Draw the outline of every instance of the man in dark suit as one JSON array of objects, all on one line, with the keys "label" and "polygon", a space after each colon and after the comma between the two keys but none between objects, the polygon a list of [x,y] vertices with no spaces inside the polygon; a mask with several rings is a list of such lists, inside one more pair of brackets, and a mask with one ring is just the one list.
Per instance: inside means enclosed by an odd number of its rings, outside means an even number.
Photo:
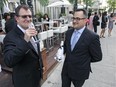
[{"label": "man in dark suit", "polygon": [[[13,68],[13,79],[14,87],[40,87],[40,81],[42,77],[43,65],[40,50],[39,43],[33,42],[35,41],[33,37],[37,35],[37,32],[35,28],[31,27],[29,27],[32,22],[32,15],[31,11],[28,6],[24,5],[19,5],[15,10],[16,16],[15,18],[17,22],[17,24],[14,29],[9,32],[6,36],[4,40],[4,58],[5,64],[9,67]],[[36,49],[35,47],[36,45]]]},{"label": "man in dark suit", "polygon": [[92,62],[96,62],[102,60],[102,54],[100,45],[99,36],[95,33],[87,29],[85,25],[86,25],[87,19],[87,14],[85,10],[81,9],[77,9],[74,13],[73,16],[72,21],[73,19],[73,28],[69,30],[66,32],[66,36],[64,44],[64,53],[66,56],[63,67],[62,72],[62,87],[71,87],[71,81],[74,85],[74,87],[82,87],[83,83],[84,85],[85,80],[89,78],[89,74],[91,70],[90,63]]}]

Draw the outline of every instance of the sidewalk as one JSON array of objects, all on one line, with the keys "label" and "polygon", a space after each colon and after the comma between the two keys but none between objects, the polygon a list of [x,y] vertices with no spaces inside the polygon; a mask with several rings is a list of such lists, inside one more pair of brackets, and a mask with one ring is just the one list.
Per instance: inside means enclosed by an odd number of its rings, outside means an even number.
[{"label": "sidewalk", "polygon": [[[87,80],[86,81],[83,87],[116,87],[116,25],[114,25],[114,28],[112,32],[112,36],[110,37],[109,38],[107,32],[108,28],[106,31],[105,37],[107,38],[102,38],[100,39],[101,43],[102,50],[103,54],[103,59],[102,61],[97,63],[93,63],[91,64],[93,73],[90,74],[90,78]],[[43,87],[61,87],[61,73],[63,62],[59,63],[58,62],[57,66],[56,66],[48,77],[48,78],[44,83],[42,86]],[[98,30],[98,34],[99,34],[101,30],[99,25]],[[72,85],[71,87],[73,87]]]}]

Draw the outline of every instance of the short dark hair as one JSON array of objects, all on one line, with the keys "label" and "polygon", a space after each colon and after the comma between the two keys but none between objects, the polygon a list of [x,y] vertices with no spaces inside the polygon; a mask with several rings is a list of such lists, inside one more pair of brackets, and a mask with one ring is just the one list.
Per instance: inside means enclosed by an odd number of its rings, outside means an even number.
[{"label": "short dark hair", "polygon": [[111,12],[110,17],[113,17],[114,15],[114,13],[112,13]]},{"label": "short dark hair", "polygon": [[98,12],[93,13],[96,15],[97,13]]},{"label": "short dark hair", "polygon": [[25,9],[26,10],[31,9],[26,5],[19,5],[15,10],[15,15],[18,16],[19,16],[19,12],[21,8]]},{"label": "short dark hair", "polygon": [[14,18],[15,14],[13,11],[11,14],[10,12],[10,17],[13,18]]},{"label": "short dark hair", "polygon": [[73,15],[75,12],[82,11],[86,19],[88,16],[87,11],[84,9],[77,9],[74,11]]}]

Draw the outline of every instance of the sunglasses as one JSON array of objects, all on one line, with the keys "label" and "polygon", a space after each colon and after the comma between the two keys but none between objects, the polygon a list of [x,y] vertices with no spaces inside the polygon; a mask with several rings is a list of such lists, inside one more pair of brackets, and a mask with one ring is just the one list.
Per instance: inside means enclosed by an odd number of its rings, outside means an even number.
[{"label": "sunglasses", "polygon": [[85,19],[85,18],[73,17],[72,16],[72,20],[80,21],[81,20]]},{"label": "sunglasses", "polygon": [[31,18],[32,18],[32,15],[17,15],[20,17],[24,18],[24,19],[28,17]]}]

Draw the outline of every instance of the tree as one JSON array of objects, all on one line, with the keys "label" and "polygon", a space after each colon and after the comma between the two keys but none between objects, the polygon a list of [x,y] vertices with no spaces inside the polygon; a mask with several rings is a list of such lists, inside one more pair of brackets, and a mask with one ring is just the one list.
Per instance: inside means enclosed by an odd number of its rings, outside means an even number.
[{"label": "tree", "polygon": [[0,0],[0,9],[2,9],[4,5],[5,4],[7,4],[5,3],[9,1],[7,0]]},{"label": "tree", "polygon": [[78,1],[76,0],[69,0],[70,3],[74,4],[75,1]]},{"label": "tree", "polygon": [[86,5],[86,10],[88,6],[93,6],[91,5],[95,2],[92,0],[83,0],[83,1]]},{"label": "tree", "polygon": [[70,0],[68,1],[74,5],[74,12],[77,8],[78,0]]},{"label": "tree", "polygon": [[[82,1],[86,4],[86,8],[87,10],[87,6],[93,6],[91,5],[95,2],[92,0],[84,0]],[[79,1],[80,3],[80,0],[69,0],[70,3],[74,4],[74,7],[76,9],[75,7],[79,7],[77,5]]]},{"label": "tree", "polygon": [[109,0],[107,1],[109,8],[110,9],[113,11],[113,14],[116,7],[116,0]]},{"label": "tree", "polygon": [[[38,0],[42,6],[46,6],[48,4],[49,0]],[[21,5],[22,4],[26,4],[26,0],[20,0]],[[36,3],[36,0],[34,0],[34,3]],[[29,0],[27,0],[27,1],[28,1]]]},{"label": "tree", "polygon": [[42,6],[47,6],[49,2],[49,0],[38,0]]}]

